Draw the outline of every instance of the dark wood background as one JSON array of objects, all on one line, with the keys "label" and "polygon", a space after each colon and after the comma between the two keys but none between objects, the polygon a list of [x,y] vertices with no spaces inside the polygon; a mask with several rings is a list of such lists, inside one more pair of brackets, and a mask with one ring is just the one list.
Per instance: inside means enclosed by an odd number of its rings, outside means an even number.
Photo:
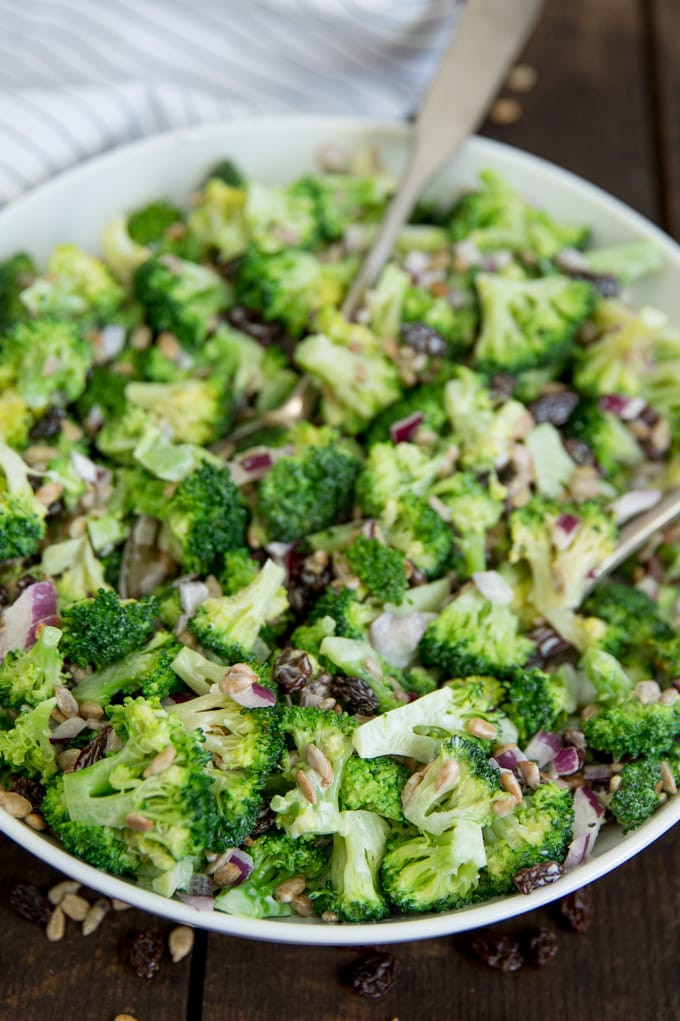
[{"label": "dark wood background", "polygon": [[[0,1020],[41,1021],[47,1017],[110,1021],[119,1013],[129,1013],[140,1021],[397,1021],[546,1021],[676,1021],[680,1016],[680,841],[671,832],[644,853],[595,885],[595,917],[589,933],[580,936],[561,929],[555,909],[547,908],[498,927],[511,933],[545,924],[559,935],[559,955],[541,971],[526,968],[512,975],[492,971],[470,955],[468,935],[392,947],[403,966],[397,986],[380,1001],[366,1001],[345,990],[338,981],[338,969],[356,956],[353,949],[290,947],[256,943],[197,932],[193,955],[175,966],[166,959],[157,978],[147,982],[136,977],[126,961],[125,949],[131,934],[149,927],[166,936],[172,925],[133,910],[109,915],[96,934],[85,938],[73,921],[63,942],[49,944],[41,930],[13,913],[7,896],[14,881],[31,881],[45,891],[60,878],[55,872],[2,838],[0,851]],[[547,0],[545,15],[523,58],[539,72],[537,86],[526,94],[513,94],[522,106],[522,117],[513,125],[486,124],[484,133],[549,159],[604,187],[680,239],[680,0]]]}]

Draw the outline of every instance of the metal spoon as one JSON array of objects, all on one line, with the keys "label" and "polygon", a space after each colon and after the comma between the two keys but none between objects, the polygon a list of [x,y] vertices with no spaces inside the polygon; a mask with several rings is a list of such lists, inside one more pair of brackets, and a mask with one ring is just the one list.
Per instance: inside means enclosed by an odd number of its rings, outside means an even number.
[{"label": "metal spoon", "polygon": [[530,33],[542,6],[541,0],[467,0],[463,15],[443,56],[415,121],[413,145],[407,167],[376,238],[363,263],[343,303],[342,312],[347,319],[356,311],[366,289],[373,283],[391,252],[398,234],[427,183],[455,153],[470,133],[479,125],[513,61]]}]

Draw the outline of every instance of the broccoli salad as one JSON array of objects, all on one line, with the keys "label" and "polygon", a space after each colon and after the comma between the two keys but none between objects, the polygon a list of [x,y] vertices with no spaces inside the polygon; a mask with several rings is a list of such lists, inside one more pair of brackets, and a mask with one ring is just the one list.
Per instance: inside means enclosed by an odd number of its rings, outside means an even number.
[{"label": "broccoli salad", "polygon": [[450,910],[551,882],[589,857],[603,824],[633,830],[674,793],[680,780],[680,526],[671,526],[584,600],[595,572],[615,547],[619,527],[680,483],[680,338],[659,310],[630,304],[626,285],[661,266],[656,248],[642,240],[603,249],[590,245],[588,227],[555,222],[491,171],[448,206],[420,205],[354,322],[342,317],[341,302],[389,201],[394,181],[364,154],[345,168],[272,187],[247,179],[230,160],[214,167],[186,210],[163,198],[117,216],[104,230],[102,259],[65,242],[41,269],[23,252],[0,262],[0,805],[88,863],[169,897],[251,918],[299,915],[331,923],[376,921],[393,914]]}]

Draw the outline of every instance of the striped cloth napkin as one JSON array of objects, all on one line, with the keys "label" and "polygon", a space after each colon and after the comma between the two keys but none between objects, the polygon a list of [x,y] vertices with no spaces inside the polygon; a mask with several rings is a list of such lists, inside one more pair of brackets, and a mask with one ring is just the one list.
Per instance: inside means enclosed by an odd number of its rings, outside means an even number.
[{"label": "striped cloth napkin", "polygon": [[399,119],[416,109],[456,17],[460,0],[21,0],[0,0],[0,206],[40,181],[88,157],[140,137],[183,125],[245,115],[290,112],[331,112]]}]

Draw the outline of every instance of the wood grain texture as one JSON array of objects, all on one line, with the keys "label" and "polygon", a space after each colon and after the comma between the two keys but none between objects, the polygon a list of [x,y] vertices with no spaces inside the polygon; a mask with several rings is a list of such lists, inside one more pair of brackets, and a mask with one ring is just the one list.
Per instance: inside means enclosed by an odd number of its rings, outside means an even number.
[{"label": "wood grain texture", "polygon": [[646,6],[649,33],[648,44],[656,111],[656,133],[661,184],[663,189],[663,218],[665,228],[675,237],[680,239],[680,5],[677,0],[643,0]]},{"label": "wood grain texture", "polygon": [[[544,157],[592,181],[656,221],[660,215],[653,144],[642,25],[638,0],[546,0],[543,17],[521,60],[535,67],[538,73],[537,85],[529,93],[502,92],[519,100],[523,110],[522,118],[513,125],[500,126],[487,122],[482,133]],[[677,4],[670,0],[668,6],[677,8]],[[678,82],[676,55],[675,78]]]}]

